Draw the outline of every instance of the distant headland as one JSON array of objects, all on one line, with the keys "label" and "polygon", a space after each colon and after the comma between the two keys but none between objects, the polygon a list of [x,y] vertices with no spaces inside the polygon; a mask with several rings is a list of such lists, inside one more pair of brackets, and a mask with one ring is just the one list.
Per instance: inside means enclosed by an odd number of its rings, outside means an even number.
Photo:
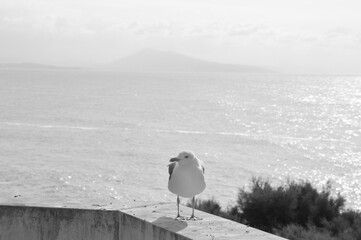
[{"label": "distant headland", "polygon": [[21,62],[23,63],[0,63],[0,69],[14,69],[19,70],[23,69],[24,70],[78,70],[81,68],[75,67],[66,67],[43,64],[33,63],[25,62]]},{"label": "distant headland", "polygon": [[262,67],[249,65],[219,63],[200,59],[174,52],[168,51],[160,51],[152,49],[144,49],[130,55],[112,62],[91,66],[75,67],[68,67],[28,62],[14,63],[0,63],[0,69],[32,70],[94,70],[128,72],[230,72],[253,73],[277,73],[273,71]]},{"label": "distant headland", "polygon": [[272,71],[262,67],[236,64],[226,64],[203,60],[178,53],[169,51],[161,51],[150,49],[143,49],[131,55],[107,64],[100,66],[101,69],[107,69],[115,71],[140,72],[234,72],[257,73],[275,73]]}]

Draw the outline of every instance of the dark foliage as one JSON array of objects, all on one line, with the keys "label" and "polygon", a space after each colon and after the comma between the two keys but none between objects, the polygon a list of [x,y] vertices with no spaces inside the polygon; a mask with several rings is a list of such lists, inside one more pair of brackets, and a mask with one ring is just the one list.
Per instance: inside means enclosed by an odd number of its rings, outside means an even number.
[{"label": "dark foliage", "polygon": [[280,229],[274,229],[274,234],[278,235],[290,240],[338,240],[338,238],[332,237],[330,233],[326,231],[322,231],[312,226],[310,226],[307,228],[297,225],[292,224],[284,227]]},{"label": "dark foliage", "polygon": [[247,220],[250,225],[261,229],[267,231],[271,232],[273,228],[278,228],[293,223],[305,227],[310,224],[319,227],[323,227],[325,222],[330,221],[339,215],[341,210],[344,205],[345,201],[340,195],[335,198],[331,197],[330,188],[329,186],[319,192],[308,182],[297,182],[293,181],[288,183],[284,186],[272,187],[268,180],[256,179],[252,179],[252,187],[250,192],[241,189],[238,196],[238,203],[242,212],[243,218]]},{"label": "dark foliage", "polygon": [[246,220],[248,224],[257,228],[270,232],[273,228],[288,224],[294,218],[296,206],[297,197],[294,192],[285,190],[284,187],[273,188],[268,181],[263,181],[260,179],[253,179],[252,184],[251,193],[241,189],[238,196],[238,204],[242,212],[242,217]]},{"label": "dark foliage", "polygon": [[[222,215],[221,208],[220,204],[214,199],[216,198],[213,198],[209,200],[204,200],[196,199],[195,206],[195,208],[202,211],[207,212],[214,215],[218,215],[218,216]],[[188,202],[187,205],[187,206],[192,207],[192,202]]]},{"label": "dark foliage", "polygon": [[325,222],[326,228],[332,235],[337,236],[341,239],[345,239],[360,240],[361,238],[361,213],[351,210],[349,210],[342,213],[336,218],[329,222]]},{"label": "dark foliage", "polygon": [[335,198],[331,194],[331,187],[329,183],[320,191],[315,188],[308,182],[299,182],[291,181],[282,186],[273,187],[268,180],[264,180],[260,178],[253,178],[250,192],[240,188],[237,200],[237,205],[228,207],[226,210],[222,210],[219,203],[213,198],[210,200],[200,200],[196,202],[196,208],[207,212],[213,214],[279,235],[289,239],[302,240],[321,240],[325,239],[336,240],[361,240],[361,213],[356,211],[349,210],[342,212],[346,200],[338,194]]}]

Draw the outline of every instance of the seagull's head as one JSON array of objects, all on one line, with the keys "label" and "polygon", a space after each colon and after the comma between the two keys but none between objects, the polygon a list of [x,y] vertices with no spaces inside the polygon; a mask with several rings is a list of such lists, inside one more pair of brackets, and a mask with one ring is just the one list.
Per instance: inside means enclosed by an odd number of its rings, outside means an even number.
[{"label": "seagull's head", "polygon": [[170,162],[177,162],[181,165],[188,164],[198,164],[198,161],[195,155],[191,152],[184,151],[180,153],[179,153],[177,157],[176,158],[172,158],[171,157]]}]

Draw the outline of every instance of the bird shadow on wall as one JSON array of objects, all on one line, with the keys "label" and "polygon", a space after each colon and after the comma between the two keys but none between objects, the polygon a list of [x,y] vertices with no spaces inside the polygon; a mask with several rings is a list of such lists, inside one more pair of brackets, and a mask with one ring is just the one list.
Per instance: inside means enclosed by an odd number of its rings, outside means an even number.
[{"label": "bird shadow on wall", "polygon": [[177,232],[182,230],[186,228],[188,226],[187,222],[183,221],[176,220],[172,218],[163,216],[152,222],[155,225],[163,228],[173,232]]}]

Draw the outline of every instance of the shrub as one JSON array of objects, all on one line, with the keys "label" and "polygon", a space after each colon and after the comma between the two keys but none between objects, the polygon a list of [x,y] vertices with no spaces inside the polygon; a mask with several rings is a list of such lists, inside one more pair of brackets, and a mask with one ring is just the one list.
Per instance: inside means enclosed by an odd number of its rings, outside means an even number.
[{"label": "shrub", "polygon": [[303,227],[303,226],[291,224],[283,227],[280,229],[274,229],[274,233],[279,236],[286,238],[290,240],[337,240],[337,238],[331,236],[329,232],[325,231],[321,231],[311,226],[307,228]]},{"label": "shrub", "polygon": [[253,178],[252,181],[251,191],[240,190],[237,201],[242,212],[242,218],[246,220],[250,225],[266,231],[271,232],[273,228],[279,228],[291,224],[297,224],[305,227],[310,224],[314,225],[317,227],[323,227],[325,221],[328,222],[338,216],[344,204],[345,200],[340,195],[335,198],[331,197],[330,191],[330,187],[324,188],[320,193],[308,182],[297,182],[293,181],[288,183],[284,186],[272,187],[269,180],[264,180],[260,178]]},{"label": "shrub", "polygon": [[252,183],[251,192],[248,192],[243,189],[240,190],[237,201],[242,212],[242,217],[249,225],[270,232],[274,228],[290,223],[294,217],[294,214],[296,206],[296,197],[293,192],[287,191],[282,186],[274,189],[268,180],[265,181],[260,178],[257,179],[253,178]]},{"label": "shrub", "polygon": [[[226,218],[264,230],[292,240],[361,240],[361,213],[357,211],[349,210],[342,212],[346,200],[340,194],[335,197],[331,197],[331,185],[328,183],[320,192],[308,182],[300,182],[290,181],[282,186],[272,187],[269,180],[264,180],[261,178],[253,178],[251,187],[249,191],[240,188],[238,195],[236,206],[229,206],[226,210],[222,210],[220,205],[215,198],[208,200],[197,200],[195,206],[197,209]],[[193,206],[189,202],[187,206]]]},{"label": "shrub", "polygon": [[288,190],[296,193],[297,197],[297,209],[296,209],[294,222],[301,225],[305,227],[310,223],[314,224],[318,227],[322,227],[325,220],[330,221],[339,215],[345,203],[345,199],[339,195],[335,198],[331,197],[331,186],[329,181],[320,193],[308,182],[302,182],[298,183],[294,181],[288,184]]},{"label": "shrub", "polygon": [[225,212],[224,213],[223,217],[240,223],[247,224],[247,223],[242,217],[242,213],[239,207],[237,206],[229,206]]},{"label": "shrub", "polygon": [[[216,198],[211,198],[213,199],[207,200],[196,199],[195,204],[195,209],[196,209],[215,215],[221,215],[221,207],[219,203],[214,199]],[[191,201],[190,200],[187,204],[187,206],[191,207],[193,206]]]},{"label": "shrub", "polygon": [[334,235],[339,237],[339,239],[345,239],[360,240],[361,238],[361,213],[356,211],[350,210],[348,210],[344,212],[339,216],[332,221],[327,223],[326,227],[330,233],[331,232]]},{"label": "shrub", "polygon": [[[243,223],[242,219],[241,218],[241,214],[239,208],[236,206],[228,207],[225,211],[221,209],[221,207],[218,201],[213,197],[214,198],[212,198],[208,200],[204,200],[196,199],[195,205],[195,209],[196,209],[215,215],[232,220],[238,222]],[[192,207],[192,201],[187,202],[187,207]]]}]

